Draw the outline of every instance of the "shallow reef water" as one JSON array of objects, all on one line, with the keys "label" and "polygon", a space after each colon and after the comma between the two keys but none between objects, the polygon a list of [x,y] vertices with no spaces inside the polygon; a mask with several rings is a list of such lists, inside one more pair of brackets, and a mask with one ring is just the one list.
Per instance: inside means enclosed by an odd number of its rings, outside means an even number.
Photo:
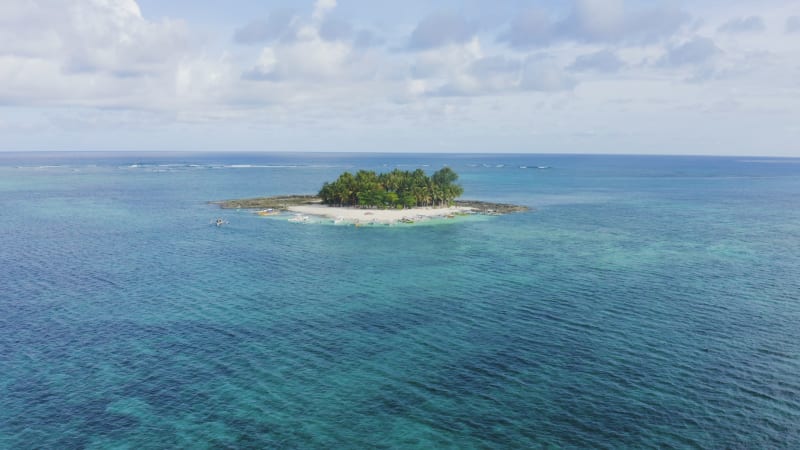
[{"label": "shallow reef water", "polygon": [[[800,448],[800,165],[797,160],[666,156],[335,154],[0,153],[0,448],[240,448]],[[312,193],[344,170],[439,169],[447,164],[459,174],[465,198],[527,205],[531,212],[470,220],[440,221],[428,226],[382,227],[323,226],[258,216],[247,210],[221,210],[207,201],[268,195]],[[229,223],[217,228],[211,222],[220,215]]]}]

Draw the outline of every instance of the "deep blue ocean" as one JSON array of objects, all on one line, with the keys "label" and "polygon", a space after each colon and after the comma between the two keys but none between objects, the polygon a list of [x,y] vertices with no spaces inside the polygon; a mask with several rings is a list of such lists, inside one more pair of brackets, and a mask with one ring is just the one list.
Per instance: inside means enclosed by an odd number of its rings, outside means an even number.
[{"label": "deep blue ocean", "polygon": [[[0,448],[608,448],[800,448],[800,159],[651,156],[347,154],[0,153]],[[360,227],[294,223],[241,211],[220,210],[208,200],[313,192],[345,170],[437,170],[446,164],[459,173],[465,198],[529,205],[533,212],[408,226]],[[209,222],[220,215],[230,223],[218,229]]]}]

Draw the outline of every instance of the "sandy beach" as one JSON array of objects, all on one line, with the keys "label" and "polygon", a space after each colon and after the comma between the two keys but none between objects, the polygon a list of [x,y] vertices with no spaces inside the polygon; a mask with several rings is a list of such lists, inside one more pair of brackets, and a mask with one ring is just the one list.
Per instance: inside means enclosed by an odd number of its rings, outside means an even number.
[{"label": "sandy beach", "polygon": [[365,209],[346,207],[331,207],[323,205],[300,205],[287,207],[289,211],[297,214],[328,218],[336,221],[340,220],[347,223],[370,224],[389,224],[396,223],[406,220],[417,221],[457,214],[469,213],[473,208],[465,207],[429,208],[430,207],[385,210],[375,209]]}]

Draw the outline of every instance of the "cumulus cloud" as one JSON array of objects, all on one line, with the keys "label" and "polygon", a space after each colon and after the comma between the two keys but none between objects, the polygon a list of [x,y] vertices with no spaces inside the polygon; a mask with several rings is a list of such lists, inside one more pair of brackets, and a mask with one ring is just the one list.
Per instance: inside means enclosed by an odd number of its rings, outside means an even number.
[{"label": "cumulus cloud", "polygon": [[279,10],[273,12],[264,20],[255,20],[236,30],[234,36],[234,42],[247,45],[266,43],[279,39],[285,39],[292,38],[296,31],[295,27],[297,19],[294,13],[289,10]]},{"label": "cumulus cloud", "polygon": [[471,73],[480,78],[490,78],[494,76],[504,76],[508,74],[516,74],[521,68],[521,61],[501,55],[493,55],[495,56],[484,57],[474,61],[471,65]]},{"label": "cumulus cloud", "polygon": [[467,44],[459,46],[454,45],[424,52],[418,59],[414,73],[416,79],[412,86],[415,95],[422,95],[430,97],[473,97],[504,94],[528,91],[551,92],[570,90],[576,85],[576,81],[559,65],[556,59],[548,55],[534,55],[520,58],[503,55],[484,56],[476,39]]},{"label": "cumulus cloud", "polygon": [[372,31],[363,29],[356,30],[350,22],[336,18],[328,17],[330,13],[336,6],[336,1],[317,1],[310,18],[306,15],[305,19],[295,11],[289,10],[279,10],[271,12],[266,19],[255,20],[243,26],[235,31],[233,39],[236,43],[244,45],[260,45],[280,43],[291,43],[297,40],[311,40],[320,38],[326,41],[352,42],[355,47],[360,48],[374,47],[383,44],[383,40]]},{"label": "cumulus cloud", "polygon": [[736,33],[759,32],[764,31],[766,27],[762,18],[757,16],[750,16],[748,17],[732,19],[726,22],[718,28],[718,31],[728,33]]},{"label": "cumulus cloud", "polygon": [[673,35],[689,22],[690,16],[681,10],[668,7],[655,7],[639,9],[628,8],[622,0],[579,0],[574,3],[572,10],[563,18],[554,17],[540,9],[530,9],[521,13],[514,18],[505,32],[501,33],[498,39],[515,48],[525,49],[544,46],[561,41],[645,44]]},{"label": "cumulus cloud", "polygon": [[519,59],[496,55],[496,56],[483,57],[473,54],[473,57],[466,61],[455,71],[450,73],[446,83],[430,93],[434,96],[479,96],[518,90],[521,76],[522,63]]},{"label": "cumulus cloud", "polygon": [[[367,76],[373,69],[369,66],[372,61],[353,41],[353,31],[349,24],[326,18],[336,5],[336,1],[326,0],[317,0],[310,21],[298,18],[295,22],[296,31],[293,39],[284,39],[263,47],[254,65],[241,73],[241,79],[249,81],[294,82],[317,83],[325,81],[340,83],[354,82]],[[360,36],[366,41],[361,44],[367,47],[372,36]]]},{"label": "cumulus cloud", "polygon": [[557,90],[556,83],[552,82],[552,76],[543,70],[534,73],[537,68],[522,58],[503,55],[485,55],[476,37],[469,42],[459,45],[450,45],[417,53],[412,72],[414,79],[409,88],[411,95],[430,97],[477,97],[529,90]]},{"label": "cumulus cloud", "polygon": [[69,3],[68,13],[61,21],[51,24],[50,32],[58,35],[62,60],[62,68],[67,72],[89,72],[102,71],[123,77],[151,74],[159,70],[163,64],[169,64],[174,55],[181,53],[188,46],[188,31],[182,22],[151,22],[144,19],[135,0],[112,1],[108,0],[99,0],[94,2],[74,1]]},{"label": "cumulus cloud", "polygon": [[364,48],[380,46],[385,41],[373,32],[369,30],[360,30],[355,35],[353,43],[356,48]]},{"label": "cumulus cloud", "polygon": [[482,57],[483,53],[479,43],[476,39],[469,43],[460,45],[450,45],[443,47],[418,52],[414,55],[414,59],[410,68],[410,73],[413,78],[422,79],[453,78],[454,74],[462,73],[468,69],[474,62]]},{"label": "cumulus cloud", "polygon": [[568,68],[574,71],[591,71],[609,73],[616,72],[626,65],[614,52],[606,49],[594,53],[579,55]]},{"label": "cumulus cloud", "polygon": [[243,79],[255,81],[278,81],[280,76],[277,70],[278,66],[277,58],[274,49],[267,47],[262,50],[257,61],[253,68],[242,73],[242,77]]},{"label": "cumulus cloud", "polygon": [[[615,108],[626,105],[619,127],[627,129],[632,110],[657,110],[658,100],[691,106],[697,97],[712,105],[716,93],[728,94],[740,86],[746,94],[742,109],[759,102],[796,109],[790,93],[796,86],[795,39],[777,34],[724,36],[715,34],[754,29],[749,18],[736,19],[730,29],[716,26],[730,19],[721,11],[703,8],[705,24],[692,27],[689,15],[675,8],[652,6],[659,1],[577,0],[563,10],[548,2],[534,2],[544,7],[513,14],[511,5],[499,5],[483,18],[467,6],[459,12],[418,16],[369,24],[370,16],[346,16],[355,10],[337,11],[335,1],[320,0],[303,10],[274,12],[242,27],[219,42],[197,39],[182,21],[149,19],[133,0],[20,0],[0,2],[0,103],[8,105],[2,118],[7,129],[24,120],[19,111],[46,108],[71,116],[74,110],[96,112],[87,115],[94,124],[112,110],[120,122],[159,123],[174,121],[230,129],[232,125],[255,129],[267,123],[276,128],[310,124],[344,124],[355,130],[367,121],[384,121],[402,125],[403,120],[433,121],[453,104],[469,113],[457,118],[483,120],[497,128],[512,123],[517,130],[534,120],[551,120],[546,126],[553,130],[585,113],[586,120],[613,120]],[[565,115],[550,110],[547,115],[537,103],[575,106]],[[491,26],[500,31],[502,44],[483,42]],[[784,12],[765,9],[759,13],[769,25]],[[786,19],[786,32],[800,31],[800,18]],[[407,51],[393,51],[383,47],[386,42]],[[682,81],[707,81],[702,88]],[[579,82],[588,83],[571,95]],[[613,76],[624,69],[625,77]],[[74,128],[89,126],[75,122]]]},{"label": "cumulus cloud", "polygon": [[[424,148],[435,137],[452,142],[448,149],[531,149],[530,142],[539,142],[534,150],[576,150],[575,132],[593,133],[592,149],[633,151],[655,142],[672,142],[680,135],[682,147],[712,152],[709,141],[720,138],[733,145],[748,141],[748,124],[758,123],[781,149],[789,149],[797,130],[790,118],[797,116],[797,40],[786,32],[800,31],[798,18],[786,20],[786,3],[767,2],[757,12],[773,33],[730,34],[717,26],[742,13],[716,4],[655,0],[548,2],[465,2],[449,24],[443,20],[425,30],[425,14],[437,6],[429,3],[334,10],[334,2],[309,2],[294,14],[274,12],[234,32],[229,13],[197,25],[197,37],[181,21],[152,19],[161,15],[157,1],[142,12],[129,0],[0,0],[0,102],[7,106],[0,111],[0,148],[45,146],[40,136],[53,129],[106,130],[104,142],[94,132],[81,134],[81,141],[95,139],[94,148],[106,147],[121,140],[138,147],[264,148],[267,132],[273,146],[288,149]],[[717,126],[703,105],[727,111]],[[50,142],[74,142],[73,136],[54,131]],[[542,9],[516,14],[515,5],[540,5]],[[502,33],[500,46],[495,41],[480,45],[490,32]],[[227,25],[232,32],[218,40],[215,30]],[[678,4],[695,14],[692,18],[669,5]],[[724,99],[735,97],[740,104],[733,109]],[[748,150],[763,151],[763,139]],[[137,132],[120,135],[127,125]],[[685,82],[703,80],[703,87]],[[616,131],[623,138],[607,140]],[[241,17],[240,25],[256,17]],[[587,83],[572,94],[579,81]]]},{"label": "cumulus cloud", "polygon": [[348,40],[352,38],[354,33],[353,28],[348,22],[342,20],[332,19],[326,19],[321,25],[319,29],[319,33],[322,38],[328,41],[335,41]]},{"label": "cumulus cloud", "polygon": [[267,47],[263,49],[254,67],[242,74],[243,79],[255,81],[278,81],[282,80],[293,81],[319,81],[345,78],[349,75],[355,78],[358,67],[350,64],[357,62],[353,58],[352,49],[347,43],[326,41],[320,38],[299,40],[290,44]]},{"label": "cumulus cloud", "polygon": [[787,33],[796,33],[800,32],[800,16],[792,16],[786,19],[785,29]]},{"label": "cumulus cloud", "polygon": [[556,38],[555,31],[556,25],[544,10],[536,9],[529,9],[517,15],[512,21],[507,31],[500,36],[500,40],[507,42],[513,47],[529,47],[546,45]]},{"label": "cumulus cloud", "polygon": [[687,13],[675,8],[667,7],[657,7],[638,10],[624,8],[621,4],[612,8],[613,14],[601,14],[605,2],[601,0],[579,1],[575,14],[566,21],[561,32],[567,36],[573,36],[578,40],[589,42],[625,42],[637,44],[650,43],[672,35],[689,22],[690,17]]},{"label": "cumulus cloud", "polygon": [[336,0],[317,0],[314,5],[314,9],[312,15],[312,19],[316,22],[321,22],[330,11],[334,9],[337,5]]},{"label": "cumulus cloud", "polygon": [[477,24],[469,22],[460,15],[448,13],[438,13],[429,16],[421,21],[416,27],[409,38],[408,48],[412,50],[424,50],[443,46],[449,44],[459,44],[469,41],[477,33],[478,29]]},{"label": "cumulus cloud", "polygon": [[583,37],[589,40],[617,40],[621,32],[628,32],[625,29],[628,24],[623,0],[578,0],[572,13],[561,25],[563,34]]},{"label": "cumulus cloud", "polygon": [[262,47],[259,56],[245,69],[239,72],[239,80],[262,83],[247,83],[250,89],[256,88],[262,90],[276,86],[298,97],[308,98],[326,92],[342,92],[363,88],[365,84],[376,80],[399,79],[401,71],[386,53],[380,52],[378,48],[384,41],[370,30],[355,30],[349,22],[335,18],[331,14],[336,6],[336,1],[318,0],[310,15],[295,15],[292,38],[273,40]]},{"label": "cumulus cloud", "polygon": [[691,40],[680,45],[670,48],[667,52],[659,61],[659,65],[666,67],[677,67],[702,64],[709,62],[721,52],[712,39],[704,37],[696,37]]},{"label": "cumulus cloud", "polygon": [[570,90],[576,86],[577,82],[565,71],[559,66],[554,59],[546,56],[531,56],[525,61],[520,82],[520,88],[524,90],[551,92]]},{"label": "cumulus cloud", "polygon": [[93,1],[69,0],[42,0],[38,2],[20,2],[4,8],[3,17],[7,20],[0,29],[0,55],[5,55],[0,72],[0,97],[25,99],[52,104],[78,99],[84,104],[101,103],[106,105],[121,102],[134,97],[151,99],[157,89],[146,90],[146,85],[136,79],[161,80],[171,77],[180,59],[187,53],[191,40],[186,25],[180,21],[150,21],[143,17],[135,0],[97,0]]}]

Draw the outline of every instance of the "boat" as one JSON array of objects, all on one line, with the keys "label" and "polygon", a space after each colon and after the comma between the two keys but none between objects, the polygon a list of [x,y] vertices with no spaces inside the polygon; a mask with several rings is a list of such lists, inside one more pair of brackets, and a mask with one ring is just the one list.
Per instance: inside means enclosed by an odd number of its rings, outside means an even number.
[{"label": "boat", "polygon": [[223,219],[218,217],[214,222],[213,222],[215,226],[220,227],[229,223]]},{"label": "boat", "polygon": [[262,216],[268,216],[275,215],[279,214],[279,212],[272,208],[261,210],[256,212],[257,215]]}]

